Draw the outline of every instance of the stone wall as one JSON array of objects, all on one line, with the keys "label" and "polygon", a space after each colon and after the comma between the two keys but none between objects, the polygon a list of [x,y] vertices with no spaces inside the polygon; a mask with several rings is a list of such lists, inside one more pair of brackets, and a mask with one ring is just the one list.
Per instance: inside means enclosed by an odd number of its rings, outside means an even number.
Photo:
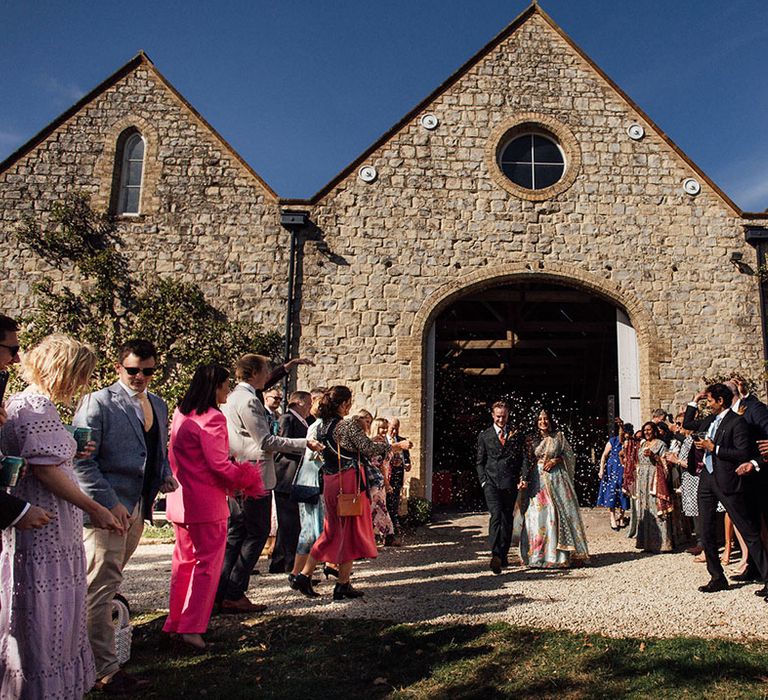
[{"label": "stone wall", "polygon": [[[0,174],[0,245],[3,251],[0,291],[6,313],[21,314],[28,307],[30,286],[46,269],[13,239],[13,232],[26,213],[45,221],[53,204],[73,190],[88,192],[96,209],[107,210],[112,194],[117,139],[126,128],[136,127],[145,137],[146,148],[141,215],[120,217],[118,226],[135,273],[149,284],[159,275],[171,275],[200,285],[210,302],[237,318],[250,319],[269,328],[283,329],[287,269],[286,232],[279,225],[279,212],[275,196],[161,78],[148,59],[134,60],[136,67],[69,117],[31,151]],[[60,280],[62,275],[54,270],[53,277]]]},{"label": "stone wall", "polygon": [[[540,278],[573,285],[604,296],[627,310],[639,334],[643,410],[685,403],[704,376],[738,367],[757,377],[762,368],[756,279],[740,274],[728,259],[736,251],[752,262],[755,253],[744,241],[741,216],[536,9],[519,26],[374,149],[316,201],[304,202],[314,226],[299,264],[301,302],[297,346],[301,353],[315,356],[318,366],[301,373],[301,385],[348,383],[355,391],[357,404],[377,413],[399,415],[419,454],[424,446],[425,336],[436,314],[467,291],[521,279]],[[0,173],[1,268],[0,289],[7,312],[18,314],[29,305],[29,285],[45,271],[10,238],[24,212],[46,217],[52,203],[74,188],[88,191],[103,208],[110,202],[117,137],[125,128],[137,127],[148,141],[143,215],[119,221],[136,273],[149,281],[167,273],[200,284],[210,300],[236,317],[282,330],[288,235],[279,225],[280,204],[272,192],[181,99],[144,58],[66,118],[23,157]],[[496,147],[505,130],[525,118],[551,128],[569,152],[569,169],[563,183],[540,201],[523,196],[504,181],[495,164]],[[356,173],[361,162],[376,167],[379,178],[367,184]],[[682,182],[696,176],[703,188],[695,198],[683,192]],[[418,121],[426,111],[439,117],[439,126],[429,132]],[[635,122],[647,133],[641,141],[631,140],[625,130]],[[423,488],[424,461],[413,472],[415,490]]]},{"label": "stone wall", "polygon": [[[643,410],[686,403],[703,376],[738,367],[758,377],[762,369],[756,279],[739,274],[728,258],[736,250],[752,261],[755,252],[744,242],[743,222],[728,201],[706,183],[543,17],[534,15],[364,160],[378,170],[378,180],[365,184],[353,171],[315,206],[311,217],[325,237],[320,250],[308,243],[304,278],[312,281],[313,295],[304,300],[301,318],[304,348],[321,351],[324,362],[314,372],[319,380],[333,366],[339,379],[350,379],[371,410],[405,415],[403,433],[422,438],[425,334],[431,322],[444,305],[470,289],[537,276],[582,287],[613,300],[628,311],[639,334]],[[579,171],[570,186],[545,201],[528,201],[503,188],[492,157],[504,124],[531,113],[541,115],[539,121],[574,136],[580,159]],[[694,198],[682,191],[682,182],[693,175],[702,182],[702,191]],[[631,140],[625,130],[632,123],[642,124],[647,135],[640,141]],[[423,112],[439,118],[439,127],[429,132],[418,123]],[[331,263],[325,246],[347,263]]]}]

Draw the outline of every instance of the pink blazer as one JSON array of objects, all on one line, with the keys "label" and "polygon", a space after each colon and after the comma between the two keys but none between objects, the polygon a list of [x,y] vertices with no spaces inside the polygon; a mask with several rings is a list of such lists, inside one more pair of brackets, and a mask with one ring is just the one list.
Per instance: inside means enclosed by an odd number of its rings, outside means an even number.
[{"label": "pink blazer", "polygon": [[167,495],[166,513],[168,520],[177,523],[195,523],[225,520],[230,516],[226,498],[227,494],[239,490],[256,497],[264,495],[260,467],[249,462],[239,463],[230,459],[227,425],[225,417],[219,410],[211,408],[201,415],[194,413],[185,416],[177,408],[173,414],[169,452],[171,469],[179,485],[178,489]]}]

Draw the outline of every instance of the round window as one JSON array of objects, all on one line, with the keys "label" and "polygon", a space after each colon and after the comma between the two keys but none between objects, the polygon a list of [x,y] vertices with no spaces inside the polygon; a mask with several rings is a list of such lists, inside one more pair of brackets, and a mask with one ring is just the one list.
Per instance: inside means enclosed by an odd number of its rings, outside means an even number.
[{"label": "round window", "polygon": [[539,190],[547,188],[557,183],[563,176],[565,169],[565,159],[559,144],[551,137],[538,133],[526,133],[514,136],[500,151],[499,160],[499,167],[506,177],[520,187],[530,190]]}]

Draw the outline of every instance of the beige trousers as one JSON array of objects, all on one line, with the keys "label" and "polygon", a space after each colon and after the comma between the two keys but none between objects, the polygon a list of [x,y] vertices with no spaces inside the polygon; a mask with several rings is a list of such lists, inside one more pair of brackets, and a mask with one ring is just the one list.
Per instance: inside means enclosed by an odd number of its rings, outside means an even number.
[{"label": "beige trousers", "polygon": [[115,634],[112,619],[112,600],[119,590],[123,577],[123,570],[138,545],[144,526],[139,503],[130,516],[130,526],[125,535],[89,526],[84,528],[84,544],[86,556],[87,576],[87,621],[88,633],[94,656],[98,680],[112,674],[120,668],[115,651]]}]

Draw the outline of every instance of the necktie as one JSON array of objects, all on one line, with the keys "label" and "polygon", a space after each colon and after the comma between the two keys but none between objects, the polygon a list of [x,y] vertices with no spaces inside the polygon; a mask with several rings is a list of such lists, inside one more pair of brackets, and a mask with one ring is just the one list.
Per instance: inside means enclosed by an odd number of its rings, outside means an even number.
[{"label": "necktie", "polygon": [[[713,441],[718,428],[722,419],[722,415],[713,421],[708,430],[706,437]],[[709,473],[713,473],[713,458],[712,453],[707,452],[704,456],[704,464],[706,469]]]},{"label": "necktie", "polygon": [[502,429],[499,433],[499,439],[501,443],[502,447],[505,443],[506,439],[506,437],[504,429]]},{"label": "necktie", "polygon": [[136,395],[141,406],[144,418],[143,420],[145,433],[151,430],[153,423],[153,412],[146,392],[142,392]]}]

